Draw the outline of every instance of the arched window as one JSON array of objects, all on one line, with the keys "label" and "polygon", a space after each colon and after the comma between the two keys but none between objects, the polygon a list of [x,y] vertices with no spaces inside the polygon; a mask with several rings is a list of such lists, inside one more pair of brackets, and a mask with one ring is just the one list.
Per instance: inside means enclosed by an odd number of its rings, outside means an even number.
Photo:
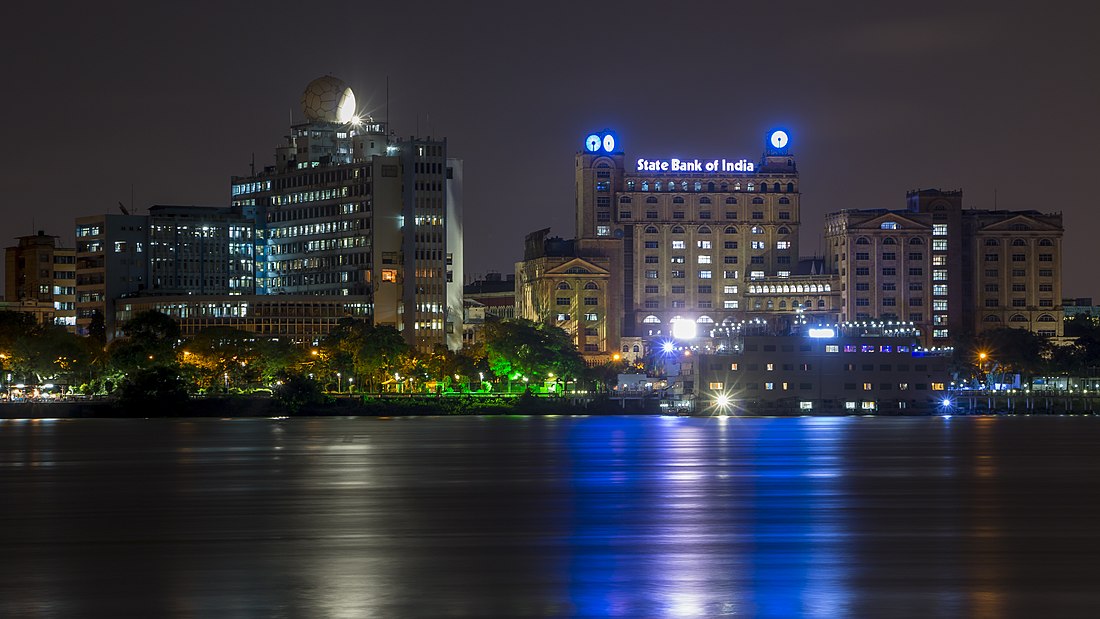
[{"label": "arched window", "polygon": [[1001,321],[999,317],[995,315],[987,315],[983,320],[984,322],[995,323],[1000,323]]},{"label": "arched window", "polygon": [[737,228],[734,226],[728,226],[723,230],[724,234],[737,234],[738,232]]},{"label": "arched window", "polygon": [[984,243],[985,246],[998,246],[999,244],[999,240],[990,238],[985,240]]},{"label": "arched window", "polygon": [[[794,191],[794,187],[793,182],[789,182],[787,185],[787,192],[789,193],[793,193]],[[788,165],[792,165],[792,163],[789,159],[788,164]]]},{"label": "arched window", "polygon": [[662,189],[662,182],[660,181],[655,181],[654,184],[654,190],[657,191],[661,191]]},{"label": "arched window", "polygon": [[[701,181],[695,181],[694,184],[694,191],[698,192],[702,190],[702,185]],[[713,191],[713,189],[710,190]]]},{"label": "arched window", "polygon": [[764,202],[763,198],[758,197],[754,197],[752,201],[753,204],[763,204]]},{"label": "arched window", "polygon": [[594,282],[587,282],[584,286],[584,290],[598,290],[599,288],[598,284]]},{"label": "arched window", "polygon": [[707,226],[700,226],[697,230],[698,235],[699,234],[711,234],[711,229]]},{"label": "arched window", "polygon": [[776,182],[775,182],[773,186],[773,192],[777,192],[776,193],[780,192],[780,183]]},{"label": "arched window", "polygon": [[1028,244],[1022,239],[1014,239],[1012,242],[1012,246],[1017,247],[1021,246],[1025,246]]},{"label": "arched window", "polygon": [[643,181],[641,187],[641,191],[645,192],[650,190],[649,189],[649,182],[647,181]]},{"label": "arched window", "polygon": [[1010,318],[1010,322],[1028,322],[1027,318],[1020,314],[1015,314]]},{"label": "arched window", "polygon": [[814,304],[812,299],[806,299],[804,305],[805,308],[809,309],[813,308]]},{"label": "arched window", "polygon": [[766,310],[770,310],[774,309],[774,302],[771,298],[766,301]]},{"label": "arched window", "polygon": [[707,189],[708,192],[714,192],[715,190],[715,183],[711,181],[712,182],[708,182]]},{"label": "arched window", "polygon": [[817,304],[819,308],[824,308],[825,306],[825,300],[823,299],[819,299]]},{"label": "arched window", "polygon": [[790,229],[784,226],[782,226],[777,230],[777,234],[781,235],[785,235],[790,234]]},{"label": "arched window", "polygon": [[922,239],[918,237],[914,237],[909,240],[909,244],[912,245],[922,245],[924,244]]},{"label": "arched window", "polygon": [[642,322],[646,324],[660,324],[661,320],[657,316],[653,315],[648,315],[644,317]]},{"label": "arched window", "polygon": [[566,282],[560,282],[557,286],[558,291],[559,290],[570,290],[571,286]]},{"label": "arched window", "polygon": [[702,204],[711,204],[712,200],[708,197],[704,196],[699,199],[699,203]]},{"label": "arched window", "polygon": [[858,237],[856,241],[856,245],[868,245],[870,244],[870,240],[866,237]]},{"label": "arched window", "polygon": [[709,316],[704,315],[699,317],[696,321],[699,324],[713,324],[715,321]]},{"label": "arched window", "polygon": [[741,191],[741,185],[740,181],[736,181],[734,185],[734,191]]},{"label": "arched window", "polygon": [[729,184],[725,182],[722,182],[720,186],[721,191],[725,192],[729,190]]},{"label": "arched window", "polygon": [[632,200],[630,196],[624,196],[626,195],[619,197],[619,203],[622,204],[628,204],[632,202]]},{"label": "arched window", "polygon": [[1050,239],[1044,238],[1039,240],[1038,245],[1044,247],[1050,247],[1054,245],[1052,240]]},{"label": "arched window", "polygon": [[[681,190],[686,192],[687,190],[688,192],[688,183],[686,180],[681,182]],[[670,184],[670,191],[671,189],[672,188]]]},{"label": "arched window", "polygon": [[671,233],[676,234],[683,234],[685,230],[682,226],[678,225],[676,225],[671,229]]},{"label": "arched window", "polygon": [[764,182],[760,184],[760,192],[765,194],[768,190],[768,183]]},{"label": "arched window", "polygon": [[747,191],[751,192],[754,191],[755,188],[754,183],[750,182],[748,183],[747,184]]},{"label": "arched window", "polygon": [[649,204],[656,204],[658,203],[658,199],[654,196],[648,196],[646,199],[646,203]]},{"label": "arched window", "polygon": [[676,196],[675,198],[674,196],[673,203],[676,204],[684,204],[684,198],[680,196]]},{"label": "arched window", "polygon": [[625,353],[629,352],[629,345],[625,345],[625,343],[622,347],[622,352]]},{"label": "arched window", "polygon": [[892,237],[887,237],[883,239],[882,244],[885,245],[895,245],[897,244],[896,240]]},{"label": "arched window", "polygon": [[764,234],[764,230],[762,227],[758,226],[752,226],[750,230],[751,234]]},{"label": "arched window", "polygon": [[644,232],[647,234],[654,234],[658,233],[658,231],[657,227],[650,225],[645,228]]},{"label": "arched window", "polygon": [[634,345],[633,348],[633,352],[636,353],[640,352],[640,350],[639,345]]},{"label": "arched window", "polygon": [[737,204],[737,199],[734,197],[730,196],[725,199],[725,203],[728,204]]},{"label": "arched window", "polygon": [[1038,317],[1037,322],[1041,322],[1045,323],[1050,322],[1055,322],[1055,319],[1049,314],[1043,314]]},{"label": "arched window", "polygon": [[783,310],[787,309],[787,304],[785,300],[781,300],[779,304],[779,310]]},{"label": "arched window", "polygon": [[781,204],[785,205],[790,204],[790,199],[784,196],[779,199],[778,203]]}]

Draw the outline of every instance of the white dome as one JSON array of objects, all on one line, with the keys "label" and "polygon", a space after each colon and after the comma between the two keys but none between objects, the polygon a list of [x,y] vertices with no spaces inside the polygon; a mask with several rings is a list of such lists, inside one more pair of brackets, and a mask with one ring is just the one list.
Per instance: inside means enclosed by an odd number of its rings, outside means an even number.
[{"label": "white dome", "polygon": [[302,108],[307,121],[314,122],[347,123],[352,121],[355,115],[355,96],[352,90],[341,80],[333,76],[326,75],[313,80],[306,88],[302,97]]}]

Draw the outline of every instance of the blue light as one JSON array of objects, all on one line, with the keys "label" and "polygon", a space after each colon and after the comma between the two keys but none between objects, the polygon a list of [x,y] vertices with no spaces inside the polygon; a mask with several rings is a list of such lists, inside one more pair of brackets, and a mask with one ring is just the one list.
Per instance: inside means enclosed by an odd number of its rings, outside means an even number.
[{"label": "blue light", "polygon": [[774,130],[769,137],[769,142],[772,147],[778,149],[783,149],[789,144],[789,137],[785,130]]},{"label": "blue light", "polygon": [[666,353],[671,353],[674,349],[674,343],[671,341],[665,341],[661,346],[662,351]]},{"label": "blue light", "polygon": [[590,134],[585,141],[585,145],[586,149],[590,152],[597,152],[600,148],[602,141],[601,137],[597,134]]}]

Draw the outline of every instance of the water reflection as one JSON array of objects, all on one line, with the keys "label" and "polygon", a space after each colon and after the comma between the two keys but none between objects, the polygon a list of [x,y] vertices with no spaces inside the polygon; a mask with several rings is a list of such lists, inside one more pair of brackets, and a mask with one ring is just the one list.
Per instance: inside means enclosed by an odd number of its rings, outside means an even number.
[{"label": "water reflection", "polygon": [[1100,513],[1100,464],[1093,456],[1100,420],[1088,418],[839,418],[511,417],[483,418],[99,420],[0,423],[0,547],[6,571],[0,579],[0,616],[554,616],[616,617],[1087,616],[1100,602],[1093,583],[1100,538],[1093,525]]}]

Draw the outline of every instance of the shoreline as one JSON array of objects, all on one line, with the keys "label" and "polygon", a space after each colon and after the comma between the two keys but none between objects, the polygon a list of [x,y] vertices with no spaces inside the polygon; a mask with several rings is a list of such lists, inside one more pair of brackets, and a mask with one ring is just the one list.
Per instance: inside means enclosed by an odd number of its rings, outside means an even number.
[{"label": "shoreline", "polygon": [[[193,399],[176,403],[148,402],[122,402],[115,400],[99,400],[68,402],[25,402],[0,404],[0,420],[31,419],[142,418],[239,418],[372,416],[381,417],[469,416],[480,415],[616,415],[704,417],[717,416],[714,411],[680,412],[660,409],[656,401],[622,403],[605,399],[585,401],[556,398],[530,398],[502,396],[492,399],[424,396],[420,397],[337,398],[324,403],[303,406],[296,410],[273,398],[243,396]],[[827,417],[850,416],[899,417],[955,416],[1094,415],[1092,410],[1075,410],[1071,407],[1054,407],[1047,409],[1009,409],[955,406],[948,410],[933,406],[892,410],[862,411],[839,408],[808,411],[794,407],[760,406],[748,405],[728,412],[729,417]]]}]

